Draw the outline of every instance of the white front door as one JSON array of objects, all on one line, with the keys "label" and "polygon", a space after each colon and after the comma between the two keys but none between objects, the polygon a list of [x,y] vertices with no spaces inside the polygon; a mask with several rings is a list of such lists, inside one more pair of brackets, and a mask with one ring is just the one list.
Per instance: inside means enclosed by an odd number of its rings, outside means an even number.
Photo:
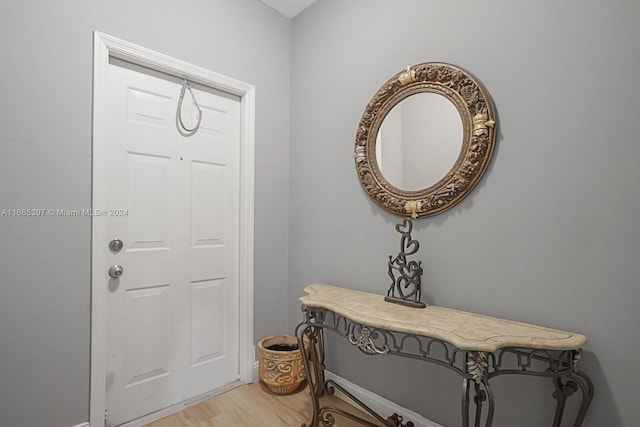
[{"label": "white front door", "polygon": [[[200,129],[192,136],[181,135],[176,126],[176,111],[182,83],[180,79],[112,59],[106,73],[107,152],[102,167],[109,172],[105,190],[108,212],[94,212],[107,217],[106,230],[107,240],[120,239],[124,248],[116,252],[104,247],[107,265],[120,265],[124,271],[118,279],[105,277],[107,342],[106,369],[106,418],[108,426],[115,426],[184,401],[237,380],[239,373],[239,210],[240,102],[238,97],[194,84],[193,90],[203,115]],[[183,120],[190,128],[196,121],[197,114],[188,91],[184,99]]]}]

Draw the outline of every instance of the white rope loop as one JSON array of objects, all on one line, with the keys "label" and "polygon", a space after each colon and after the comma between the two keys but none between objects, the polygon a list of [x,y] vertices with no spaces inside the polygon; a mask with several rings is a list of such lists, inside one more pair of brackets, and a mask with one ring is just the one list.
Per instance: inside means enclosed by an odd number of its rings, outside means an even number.
[{"label": "white rope loop", "polygon": [[[178,121],[178,125],[179,131],[185,135],[189,136],[195,134],[199,128],[201,124],[202,116],[202,112],[200,107],[196,100],[192,90],[191,85],[188,81],[185,75],[180,95],[176,114]],[[198,112],[198,118],[195,127],[190,129],[186,127],[182,119],[182,105],[185,93],[187,89],[188,89],[194,104]]]}]

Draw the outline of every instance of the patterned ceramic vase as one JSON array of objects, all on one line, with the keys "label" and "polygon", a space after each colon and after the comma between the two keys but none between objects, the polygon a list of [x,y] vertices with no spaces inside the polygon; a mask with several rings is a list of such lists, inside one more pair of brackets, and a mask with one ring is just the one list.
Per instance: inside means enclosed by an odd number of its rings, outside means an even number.
[{"label": "patterned ceramic vase", "polygon": [[259,353],[259,377],[266,384],[270,391],[279,394],[291,393],[299,388],[306,377],[302,356],[298,346],[297,338],[292,336],[274,336],[264,338],[258,343]]}]

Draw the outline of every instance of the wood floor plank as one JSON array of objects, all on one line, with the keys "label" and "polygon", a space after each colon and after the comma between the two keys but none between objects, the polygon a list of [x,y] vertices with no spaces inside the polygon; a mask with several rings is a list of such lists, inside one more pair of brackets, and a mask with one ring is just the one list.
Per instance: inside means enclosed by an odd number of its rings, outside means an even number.
[{"label": "wood floor plank", "polygon": [[[311,420],[312,404],[307,387],[297,392],[287,395],[276,395],[270,391],[260,382],[252,384],[240,386],[208,400],[146,425],[145,427],[291,427],[300,427],[302,423],[307,423]],[[323,405],[329,405],[348,410],[373,421],[372,419],[336,397],[329,396],[322,399]],[[334,427],[361,427],[363,425],[337,415]]]}]

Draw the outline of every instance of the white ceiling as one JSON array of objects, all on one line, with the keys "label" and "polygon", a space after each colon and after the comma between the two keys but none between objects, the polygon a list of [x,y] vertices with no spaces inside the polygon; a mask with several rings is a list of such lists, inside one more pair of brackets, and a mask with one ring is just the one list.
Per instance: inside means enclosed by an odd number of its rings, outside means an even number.
[{"label": "white ceiling", "polygon": [[289,18],[293,18],[307,8],[317,0],[260,0],[264,3],[268,5],[279,12],[283,15]]}]

